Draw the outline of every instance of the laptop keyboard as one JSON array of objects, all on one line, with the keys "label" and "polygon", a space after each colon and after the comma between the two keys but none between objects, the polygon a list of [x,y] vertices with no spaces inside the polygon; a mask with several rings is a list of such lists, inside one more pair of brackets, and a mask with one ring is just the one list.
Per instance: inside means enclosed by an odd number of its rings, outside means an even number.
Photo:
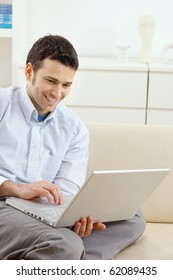
[{"label": "laptop keyboard", "polygon": [[55,220],[57,220],[58,216],[59,218],[60,216],[64,211],[65,207],[57,206],[52,207],[48,206],[50,207],[44,207],[40,208],[40,211],[39,212],[43,214],[45,213],[48,219],[49,218]]},{"label": "laptop keyboard", "polygon": [[72,197],[71,195],[65,195],[64,198],[63,204],[61,205],[52,204],[51,206],[51,204],[45,205],[39,209],[39,212],[41,216],[46,216],[47,219],[54,220],[56,221],[61,215],[64,211],[69,203],[71,201]]},{"label": "laptop keyboard", "polygon": [[[27,210],[29,209],[24,209],[24,212],[29,215],[38,219],[39,220],[44,221],[49,224],[57,221],[61,216],[70,202],[73,197],[74,196],[69,195],[65,195],[64,198],[63,204],[62,205],[58,205],[54,203],[50,204],[46,199],[41,199],[41,201],[42,205],[38,204],[35,210],[37,210],[37,214],[32,211]],[[38,203],[38,200],[37,201]]]}]

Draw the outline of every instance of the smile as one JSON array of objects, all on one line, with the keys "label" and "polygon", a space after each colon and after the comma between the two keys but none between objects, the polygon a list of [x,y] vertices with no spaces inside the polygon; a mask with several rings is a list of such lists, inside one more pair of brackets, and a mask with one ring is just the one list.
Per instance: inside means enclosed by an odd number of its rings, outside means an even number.
[{"label": "smile", "polygon": [[51,98],[45,94],[44,95],[48,101],[52,103],[56,102],[56,98]]}]

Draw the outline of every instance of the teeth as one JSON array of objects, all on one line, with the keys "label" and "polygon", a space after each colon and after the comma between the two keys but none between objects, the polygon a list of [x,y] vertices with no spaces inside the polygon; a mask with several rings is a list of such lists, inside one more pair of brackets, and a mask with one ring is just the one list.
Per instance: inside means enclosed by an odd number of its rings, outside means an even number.
[{"label": "teeth", "polygon": [[55,100],[57,99],[53,99],[49,97],[46,95],[45,95],[48,100],[48,101],[53,102],[57,101]]}]

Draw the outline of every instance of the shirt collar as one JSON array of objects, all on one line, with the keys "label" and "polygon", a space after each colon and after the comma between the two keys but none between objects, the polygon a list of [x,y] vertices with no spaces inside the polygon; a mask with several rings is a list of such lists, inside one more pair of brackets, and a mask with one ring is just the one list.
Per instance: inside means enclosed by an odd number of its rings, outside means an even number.
[{"label": "shirt collar", "polygon": [[[27,123],[32,122],[38,122],[38,113],[33,104],[27,93],[26,88],[26,84],[25,86],[21,88],[20,100],[21,108],[22,106],[23,113],[26,119]],[[42,122],[45,122],[52,119],[55,115],[56,109],[55,110],[48,115],[48,117]]]}]

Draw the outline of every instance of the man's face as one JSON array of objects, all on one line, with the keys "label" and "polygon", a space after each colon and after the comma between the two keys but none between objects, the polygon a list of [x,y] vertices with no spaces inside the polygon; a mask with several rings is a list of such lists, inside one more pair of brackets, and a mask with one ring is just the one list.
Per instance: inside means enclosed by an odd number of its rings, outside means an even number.
[{"label": "man's face", "polygon": [[42,67],[36,72],[34,72],[31,64],[29,62],[26,66],[25,72],[27,80],[27,92],[34,106],[40,115],[46,114],[53,111],[61,100],[68,95],[75,74],[75,70],[68,66],[63,65],[63,64],[56,60],[52,60],[47,58],[43,62]]}]

